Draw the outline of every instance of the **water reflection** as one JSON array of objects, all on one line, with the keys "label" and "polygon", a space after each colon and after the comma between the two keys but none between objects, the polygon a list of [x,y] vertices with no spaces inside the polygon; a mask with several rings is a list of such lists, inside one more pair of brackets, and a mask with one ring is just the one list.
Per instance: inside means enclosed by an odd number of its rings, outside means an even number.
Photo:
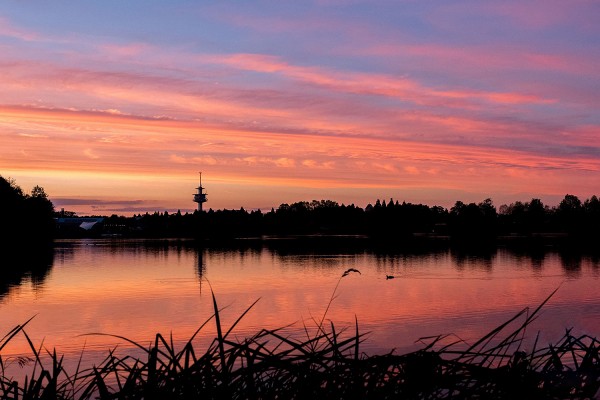
[{"label": "water reflection", "polygon": [[[42,246],[0,249],[5,254],[8,265],[0,275],[0,299],[5,297],[13,289],[29,281],[35,290],[41,290],[55,262],[61,265],[72,263],[76,253],[84,251],[102,251],[120,257],[125,253],[135,260],[142,261],[149,257],[159,259],[169,257],[181,261],[183,256],[193,255],[196,273],[199,283],[206,276],[208,267],[204,254],[220,254],[224,262],[238,262],[244,264],[249,260],[270,257],[278,263],[284,270],[298,268],[345,268],[349,257],[369,256],[374,258],[376,268],[380,273],[397,274],[413,270],[420,264],[438,264],[450,257],[453,268],[461,272],[476,270],[490,273],[498,262],[499,248],[487,246],[476,248],[455,247],[443,249],[436,248],[426,252],[421,246],[413,249],[403,248],[396,250],[359,246],[346,238],[322,243],[315,240],[302,241],[274,238],[265,242],[254,241],[238,242],[235,246],[201,247],[194,241],[178,240],[94,240],[60,241],[54,246]],[[527,266],[539,275],[552,257],[558,256],[565,277],[572,279],[581,278],[583,266],[588,265],[596,274],[600,272],[600,256],[596,254],[586,254],[570,249],[520,248],[502,248],[502,257],[508,257],[521,267]]]},{"label": "water reflection", "polygon": [[42,290],[46,279],[50,273],[53,265],[54,254],[54,250],[51,245],[41,244],[33,244],[29,246],[11,247],[10,249],[4,248],[0,248],[0,252],[4,255],[3,267],[0,274],[0,300],[2,300],[11,293],[11,291],[27,282],[31,283],[34,292],[38,292]]},{"label": "water reflection", "polygon": [[[54,250],[20,253],[19,272],[12,276],[4,271],[0,285],[0,298],[14,292],[11,300],[0,304],[0,310],[7,324],[18,324],[38,313],[32,324],[32,336],[52,338],[64,351],[66,343],[79,352],[81,344],[73,338],[91,331],[122,335],[135,340],[151,339],[156,332],[175,332],[174,336],[185,339],[211,314],[213,308],[205,280],[210,280],[220,304],[225,305],[224,317],[235,321],[257,298],[262,299],[236,329],[241,337],[263,328],[277,328],[309,316],[322,314],[343,271],[354,267],[363,273],[344,277],[328,316],[332,321],[353,324],[356,315],[365,330],[374,332],[371,343],[383,351],[389,350],[388,344],[409,346],[420,336],[453,333],[466,337],[475,337],[525,306],[533,306],[562,284],[556,307],[550,314],[560,330],[564,321],[576,326],[581,322],[592,329],[597,329],[600,297],[596,292],[599,264],[598,256],[547,249],[535,251],[501,248],[439,248],[426,252],[422,247],[397,249],[366,247],[357,241],[334,240],[324,243],[312,240],[298,241],[273,239],[265,242],[252,241],[238,242],[235,246],[199,247],[196,242],[179,240],[85,240],[56,242]],[[39,296],[29,296],[28,280],[34,289],[45,288]],[[396,277],[386,281],[386,275]]]},{"label": "water reflection", "polygon": [[196,271],[200,282],[201,282],[206,271],[206,265],[204,262],[204,258],[203,256],[204,250],[200,248],[195,253],[195,259]]},{"label": "water reflection", "polygon": [[478,248],[468,247],[461,247],[453,248],[450,252],[454,263],[457,270],[461,271],[474,269],[478,269],[487,272],[491,272],[498,249],[495,247],[483,246]]},{"label": "water reflection", "polygon": [[531,253],[530,253],[529,257],[531,261],[530,264],[532,269],[537,272],[541,272],[543,264],[544,264],[545,257],[545,253],[542,251],[535,251]]},{"label": "water reflection", "polygon": [[577,278],[581,276],[582,262],[582,254],[568,250],[560,252],[560,257],[563,268],[566,274],[570,278]]},{"label": "water reflection", "polygon": [[196,265],[195,272],[196,272],[199,284],[199,292],[202,296],[202,289],[205,273],[206,275],[206,266],[203,255],[204,253],[204,249],[198,247],[194,253],[195,261],[195,267]]}]

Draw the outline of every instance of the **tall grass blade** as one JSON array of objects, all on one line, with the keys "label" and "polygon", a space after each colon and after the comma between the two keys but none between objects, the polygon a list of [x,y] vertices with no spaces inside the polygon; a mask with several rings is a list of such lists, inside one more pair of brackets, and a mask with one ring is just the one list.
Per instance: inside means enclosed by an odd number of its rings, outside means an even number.
[{"label": "tall grass blade", "polygon": [[[540,348],[538,332],[531,352],[524,351],[524,333],[543,307],[538,307],[530,314],[525,309],[469,346],[457,336],[441,335],[422,338],[423,348],[407,354],[361,355],[359,347],[365,336],[360,334],[357,315],[353,330],[335,327],[333,321],[325,327],[323,318],[315,334],[311,336],[305,322],[302,340],[285,334],[284,328],[264,329],[241,341],[228,339],[233,329],[257,302],[247,308],[226,333],[222,327],[221,314],[213,291],[212,296],[214,315],[204,322],[203,326],[214,317],[217,328],[216,338],[203,352],[196,352],[193,341],[201,328],[196,331],[180,351],[176,351],[174,337],[157,334],[147,348],[129,339],[116,335],[106,335],[124,340],[145,352],[142,358],[117,355],[116,348],[110,350],[104,361],[88,369],[81,369],[83,351],[74,374],[70,376],[65,370],[63,357],[54,350],[42,357],[43,345],[36,347],[21,325],[11,330],[2,340],[13,340],[17,333],[23,334],[34,357],[33,373],[26,376],[22,386],[3,375],[0,379],[0,399],[140,399],[198,398],[267,399],[308,398],[423,399],[574,399],[593,398],[600,387],[600,341],[590,336],[577,336],[569,329],[555,345]],[[515,329],[503,332],[520,317],[524,318]],[[45,368],[43,364],[48,356],[53,366]]]}]

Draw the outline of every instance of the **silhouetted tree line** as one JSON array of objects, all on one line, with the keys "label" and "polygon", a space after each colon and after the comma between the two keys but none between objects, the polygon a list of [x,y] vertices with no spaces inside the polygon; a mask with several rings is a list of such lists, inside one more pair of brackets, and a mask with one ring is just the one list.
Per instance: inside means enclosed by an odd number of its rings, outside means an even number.
[{"label": "silhouetted tree line", "polygon": [[542,203],[539,199],[533,199],[529,202],[524,203],[518,202],[501,206],[499,219],[505,232],[514,232],[523,234],[542,233],[564,233],[576,238],[594,238],[600,236],[600,201],[595,195],[583,202],[576,196],[567,194],[557,207],[550,208]]},{"label": "silhouetted tree line", "polygon": [[147,213],[129,217],[113,216],[105,218],[104,233],[151,237],[192,237],[212,239],[224,239],[246,237],[323,234],[330,235],[363,235],[385,242],[419,237],[448,238],[466,241],[492,241],[499,237],[526,237],[533,238],[566,237],[581,240],[600,238],[600,202],[595,195],[583,202],[570,193],[555,207],[545,206],[539,198],[526,202],[516,202],[496,208],[491,199],[486,199],[478,203],[464,203],[458,200],[450,210],[442,207],[394,201],[378,200],[364,208],[342,204],[329,200],[283,204],[266,212],[259,210],[212,210],[190,213]]},{"label": "silhouetted tree line", "polygon": [[104,233],[125,233],[136,236],[158,237],[171,236],[225,239],[243,237],[255,237],[265,235],[303,235],[319,233],[324,234],[349,234],[364,233],[366,222],[364,209],[353,205],[347,206],[328,200],[281,204],[278,208],[265,213],[260,210],[247,211],[243,208],[236,210],[212,210],[183,214],[179,211],[175,213],[161,212],[139,214],[129,218],[112,215],[104,220]]},{"label": "silhouetted tree line", "polygon": [[4,243],[8,242],[13,243],[22,243],[24,239],[28,242],[51,239],[53,237],[55,225],[54,218],[54,206],[41,186],[35,186],[32,190],[30,194],[26,194],[16,183],[13,179],[6,179],[0,176],[0,220],[0,232]]},{"label": "silhouetted tree line", "polygon": [[[441,207],[379,199],[363,208],[351,204],[345,205],[329,200],[302,201],[290,204],[283,204],[266,212],[259,210],[212,210],[183,214],[179,211],[175,213],[162,212],[148,213],[127,217],[114,215],[104,218],[102,228],[91,232],[81,231],[81,235],[117,235],[139,237],[189,237],[213,239],[225,239],[247,237],[324,234],[331,235],[364,235],[382,242],[419,237],[442,237],[470,241],[493,240],[499,237],[546,237],[559,236],[588,241],[600,238],[600,201],[595,195],[583,202],[575,195],[567,194],[557,206],[551,207],[534,198],[527,202],[519,201],[496,208],[491,199],[486,199],[478,203],[465,203],[458,201],[449,209]],[[0,176],[0,230],[4,238],[21,241],[51,238],[56,232],[54,206],[41,186],[35,186],[28,195],[13,181]]]}]

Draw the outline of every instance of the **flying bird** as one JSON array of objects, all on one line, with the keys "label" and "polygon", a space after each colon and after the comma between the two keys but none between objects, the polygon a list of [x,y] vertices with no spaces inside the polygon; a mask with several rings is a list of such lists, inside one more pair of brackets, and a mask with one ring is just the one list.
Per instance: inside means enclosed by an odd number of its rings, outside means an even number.
[{"label": "flying bird", "polygon": [[393,279],[396,277],[392,275],[387,275],[386,273],[386,280]]}]

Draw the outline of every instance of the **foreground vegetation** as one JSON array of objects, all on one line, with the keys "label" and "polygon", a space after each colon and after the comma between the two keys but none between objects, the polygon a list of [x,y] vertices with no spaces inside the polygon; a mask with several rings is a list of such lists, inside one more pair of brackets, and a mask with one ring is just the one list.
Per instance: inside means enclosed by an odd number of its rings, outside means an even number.
[{"label": "foreground vegetation", "polygon": [[[25,331],[26,323],[16,327],[0,340],[0,355],[9,342],[21,334],[29,344],[32,358],[7,359],[0,356],[0,398],[5,399],[141,399],[178,399],[191,398],[214,399],[353,399],[556,399],[593,398],[600,386],[600,341],[590,336],[575,336],[569,330],[555,345],[539,346],[536,339],[531,350],[524,350],[525,332],[551,295],[535,310],[524,309],[509,320],[470,345],[451,335],[421,339],[423,349],[406,354],[367,355],[360,352],[360,346],[366,337],[359,332],[358,321],[351,332],[338,332],[333,324],[325,322],[327,312],[311,326],[305,326],[305,339],[292,338],[284,334],[284,330],[263,330],[241,342],[230,339],[231,332],[252,306],[227,330],[221,325],[219,309],[213,293],[214,313],[180,349],[176,349],[172,339],[158,334],[148,348],[122,337],[116,337],[143,351],[144,357],[118,356],[113,349],[102,363],[88,368],[78,365],[75,371],[67,371],[63,365],[63,357],[34,345]],[[218,334],[205,351],[195,348],[194,341],[198,333],[213,320]],[[15,362],[32,367],[31,373],[22,381],[15,380],[4,373],[7,366]],[[350,268],[341,277],[358,271]]]}]

